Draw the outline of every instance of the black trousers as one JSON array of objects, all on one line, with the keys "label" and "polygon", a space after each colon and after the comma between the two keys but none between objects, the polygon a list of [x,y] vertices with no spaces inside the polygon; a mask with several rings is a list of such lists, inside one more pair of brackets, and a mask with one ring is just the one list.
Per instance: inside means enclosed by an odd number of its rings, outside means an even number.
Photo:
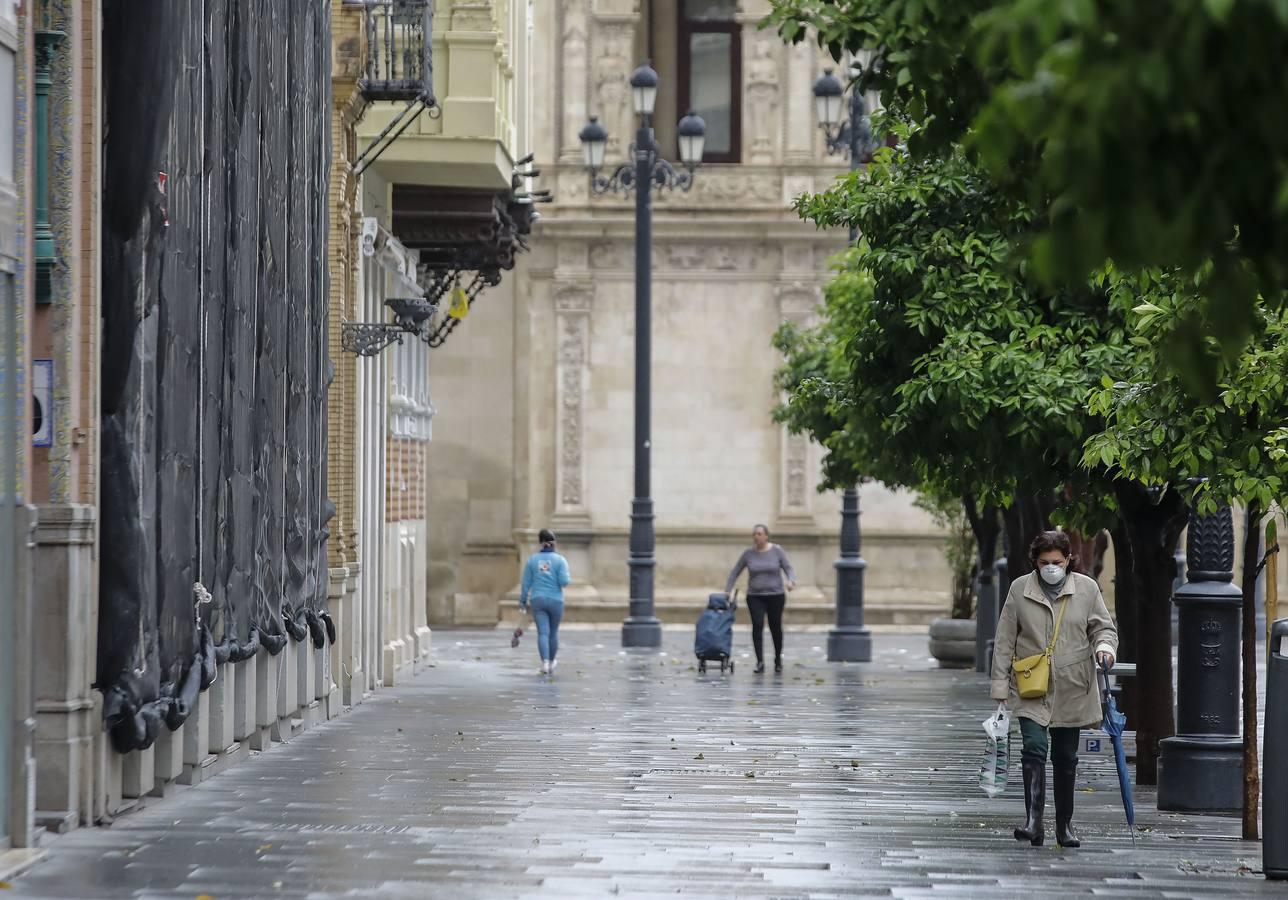
[{"label": "black trousers", "polygon": [[747,595],[747,603],[752,621],[752,638],[757,662],[763,662],[763,629],[767,617],[775,652],[775,660],[781,657],[783,639],[782,620],[786,597],[781,594],[769,594]]},{"label": "black trousers", "polygon": [[1020,718],[1020,728],[1023,741],[1022,760],[1045,764],[1049,754],[1054,767],[1058,769],[1070,769],[1077,766],[1080,729],[1075,727],[1057,727],[1045,728],[1038,723],[1027,718]]}]

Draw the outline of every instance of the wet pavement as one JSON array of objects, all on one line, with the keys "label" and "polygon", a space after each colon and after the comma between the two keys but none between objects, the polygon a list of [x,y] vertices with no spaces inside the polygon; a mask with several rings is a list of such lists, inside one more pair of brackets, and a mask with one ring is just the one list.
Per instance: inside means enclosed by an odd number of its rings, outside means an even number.
[{"label": "wet pavement", "polygon": [[508,630],[434,633],[436,666],[337,719],[103,828],[81,830],[53,840],[46,860],[13,883],[4,896],[66,898],[454,898],[670,896],[771,898],[1100,896],[1143,897],[1288,896],[1288,886],[1260,878],[1260,844],[1240,842],[1236,819],[1160,815],[1151,788],[1137,791],[1138,847],[1125,830],[1111,760],[1091,759],[1081,765],[1078,819],[1084,844],[1081,850],[1020,846],[1009,835],[1023,811],[1018,788],[990,801],[976,785],[988,691],[982,675],[934,669],[923,635],[878,635],[873,664],[828,664],[820,632],[789,633],[785,674],[756,676],[744,655],[734,675],[697,674],[690,655],[691,631],[668,631],[663,654],[625,655],[615,630],[562,632],[560,666],[554,678],[539,676],[532,637],[511,651]]}]

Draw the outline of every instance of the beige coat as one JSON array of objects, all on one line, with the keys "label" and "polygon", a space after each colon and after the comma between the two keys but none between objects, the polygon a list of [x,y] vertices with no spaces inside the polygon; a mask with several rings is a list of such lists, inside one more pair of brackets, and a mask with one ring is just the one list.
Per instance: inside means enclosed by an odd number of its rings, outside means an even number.
[{"label": "beige coat", "polygon": [[[1089,577],[1075,573],[1067,576],[1054,607],[1045,597],[1037,571],[1012,583],[997,626],[990,696],[996,701],[1009,700],[1014,715],[1051,727],[1082,727],[1099,724],[1102,719],[1095,654],[1103,651],[1116,655],[1119,638],[1097,583]],[[1012,662],[1043,652],[1050,640],[1061,604],[1068,602],[1053,654],[1050,690],[1043,698],[1020,699],[1016,691]]]}]

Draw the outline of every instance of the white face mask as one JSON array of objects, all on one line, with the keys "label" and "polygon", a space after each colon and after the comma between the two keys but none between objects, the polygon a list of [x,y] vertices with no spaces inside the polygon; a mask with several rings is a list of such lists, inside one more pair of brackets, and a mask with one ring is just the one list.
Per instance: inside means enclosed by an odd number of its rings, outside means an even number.
[{"label": "white face mask", "polygon": [[1056,564],[1047,564],[1041,566],[1039,570],[1041,576],[1044,581],[1053,586],[1059,584],[1065,579],[1066,574],[1064,566]]}]

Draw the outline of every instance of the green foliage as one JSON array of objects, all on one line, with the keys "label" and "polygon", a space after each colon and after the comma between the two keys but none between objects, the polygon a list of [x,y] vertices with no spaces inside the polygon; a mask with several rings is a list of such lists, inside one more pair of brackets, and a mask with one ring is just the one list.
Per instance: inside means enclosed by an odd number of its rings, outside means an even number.
[{"label": "green foliage", "polygon": [[813,39],[839,62],[845,54],[873,53],[872,63],[863,69],[861,88],[879,90],[887,108],[921,126],[912,145],[915,156],[923,149],[948,149],[966,131],[981,105],[985,102],[998,75],[982,71],[964,43],[976,16],[994,6],[989,0],[772,0],[772,10],[761,25],[775,29],[788,43]]},{"label": "green foliage", "polygon": [[961,152],[915,159],[900,150],[883,149],[865,173],[855,173],[824,194],[801,198],[799,212],[822,226],[855,225],[865,237],[838,262],[838,276],[827,288],[822,323],[812,330],[784,329],[776,340],[786,359],[778,381],[789,397],[777,416],[794,430],[808,433],[829,450],[825,471],[828,487],[849,484],[859,472],[896,485],[1006,506],[1012,496],[1068,489],[1086,517],[1099,520],[1105,509],[1096,498],[1108,492],[1087,489],[1094,476],[1079,466],[1083,444],[1094,430],[1084,403],[1103,375],[1125,372],[1129,350],[1123,316],[1110,314],[1104,289],[1095,283],[1076,291],[1051,292],[1034,285],[1010,261],[1009,246],[1030,225],[1030,211],[997,191]]},{"label": "green foliage", "polygon": [[[1288,86],[1288,0],[901,0],[774,0],[765,24],[790,41],[814,39],[836,57],[865,50],[873,56],[863,75],[864,86],[878,89],[894,113],[919,125],[912,153],[952,153],[957,142],[965,142],[1001,189],[1035,209],[1034,227],[1015,238],[1035,276],[1049,284],[1078,283],[1113,262],[1123,271],[1165,270],[1199,278],[1201,304],[1174,328],[1174,359],[1196,368],[1196,383],[1208,392],[1256,330],[1258,302],[1281,307],[1288,282],[1288,122],[1282,110]],[[1201,352],[1208,338],[1216,338],[1221,354]]]},{"label": "green foliage", "polygon": [[930,514],[935,523],[949,535],[945,548],[945,556],[953,576],[952,607],[951,614],[953,618],[968,619],[973,615],[974,578],[978,570],[978,553],[976,539],[962,499],[943,493],[928,484],[915,500],[915,505]]},{"label": "green foliage", "polygon": [[[1173,368],[1166,348],[1180,329],[1202,306],[1191,279],[1173,274],[1151,276],[1150,302],[1134,303],[1134,351],[1126,378],[1106,380],[1090,397],[1090,412],[1105,418],[1106,428],[1088,441],[1084,458],[1088,464],[1119,467],[1126,474],[1148,484],[1175,483],[1188,478],[1207,478],[1195,491],[1199,509],[1211,512],[1219,503],[1258,503],[1263,510],[1273,508],[1288,480],[1288,450],[1283,423],[1288,421],[1288,316],[1281,310],[1257,306],[1251,343],[1222,374],[1213,403],[1195,400],[1184,384],[1190,373]],[[1114,290],[1122,303],[1135,302],[1137,288],[1122,282]],[[1198,349],[1210,357],[1221,352],[1213,339]]]}]

